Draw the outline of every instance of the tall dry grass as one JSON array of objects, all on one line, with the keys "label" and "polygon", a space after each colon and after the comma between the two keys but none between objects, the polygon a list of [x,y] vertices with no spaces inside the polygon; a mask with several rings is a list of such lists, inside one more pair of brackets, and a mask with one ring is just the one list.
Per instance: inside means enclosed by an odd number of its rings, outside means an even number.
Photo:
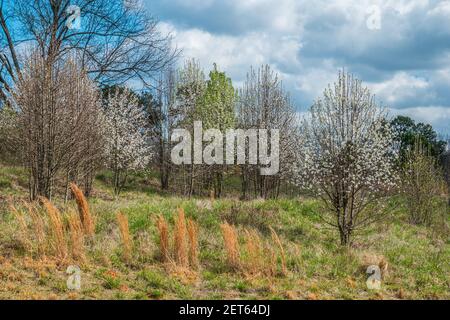
[{"label": "tall dry grass", "polygon": [[128,219],[123,213],[119,212],[118,212],[116,216],[119,228],[123,246],[123,258],[126,263],[130,263],[131,262],[132,254],[132,240],[130,235]]},{"label": "tall dry grass", "polygon": [[19,210],[12,204],[10,204],[10,209],[11,211],[14,215],[19,225],[18,235],[18,239],[28,254],[32,255],[33,253],[33,244],[30,238],[29,233],[28,226],[24,213],[20,210]]},{"label": "tall dry grass", "polygon": [[199,230],[198,226],[193,220],[189,219],[187,221],[187,229],[189,240],[189,262],[192,268],[197,269],[198,269],[199,265],[199,253],[198,236]]},{"label": "tall dry grass", "polygon": [[79,215],[73,211],[69,213],[68,219],[69,229],[70,230],[71,248],[72,258],[77,261],[85,262],[86,258],[84,247],[84,237],[85,237],[84,233],[83,226],[79,218]]},{"label": "tall dry grass", "polygon": [[49,221],[49,228],[51,232],[52,238],[52,243],[51,243],[56,255],[60,260],[64,260],[67,258],[68,250],[66,241],[65,236],[64,226],[61,213],[47,198],[39,197],[44,206],[48,215]]},{"label": "tall dry grass", "polygon": [[88,203],[81,189],[75,184],[71,182],[70,187],[75,198],[77,205],[81,222],[83,226],[84,232],[87,236],[93,236],[95,233],[95,223],[92,215],[90,211]]},{"label": "tall dry grass", "polygon": [[158,232],[159,234],[159,241],[160,239],[159,246],[160,250],[161,258],[163,262],[169,262],[170,260],[169,247],[169,231],[168,224],[164,217],[160,215],[157,219],[157,224],[156,222]]},{"label": "tall dry grass", "polygon": [[173,246],[169,248],[169,243],[170,233],[169,226],[166,220],[163,216],[159,216],[156,221],[156,224],[159,236],[159,248],[162,261],[170,263],[172,267],[176,267],[180,270],[188,271],[189,267],[193,269],[198,269],[200,264],[199,261],[199,246],[198,241],[199,227],[192,219],[186,219],[184,209],[180,208],[179,207],[177,216],[174,218],[173,237]]},{"label": "tall dry grass", "polygon": [[187,231],[185,215],[184,209],[180,208],[178,210],[178,215],[175,219],[174,231],[174,248],[175,260],[178,265],[184,267],[188,267],[189,265],[188,252]]},{"label": "tall dry grass", "polygon": [[47,241],[46,226],[41,214],[38,211],[34,205],[30,203],[24,201],[23,204],[27,209],[32,221],[32,228],[34,236],[36,243],[36,250],[38,255],[43,256],[47,253]]},{"label": "tall dry grass", "polygon": [[264,261],[263,243],[261,238],[256,230],[250,230],[244,229],[245,236],[244,238],[245,242],[246,258],[246,262],[245,266],[247,271],[254,274],[259,273],[264,270],[267,266],[265,266]]},{"label": "tall dry grass", "polygon": [[286,257],[284,249],[281,241],[278,235],[275,230],[271,227],[269,227],[270,229],[273,242],[277,245],[280,256],[281,264],[281,271],[283,275],[287,275]]},{"label": "tall dry grass", "polygon": [[237,270],[240,266],[240,259],[239,248],[238,235],[236,229],[232,226],[226,222],[220,225],[220,226],[224,242],[225,250],[226,252],[227,262],[230,267]]}]

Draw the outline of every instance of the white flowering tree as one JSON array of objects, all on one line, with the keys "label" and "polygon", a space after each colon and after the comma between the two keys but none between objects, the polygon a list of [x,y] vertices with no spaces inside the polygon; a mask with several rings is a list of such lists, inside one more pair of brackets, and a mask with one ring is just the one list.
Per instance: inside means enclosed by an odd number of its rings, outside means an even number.
[{"label": "white flowering tree", "polygon": [[379,200],[395,187],[398,180],[394,168],[395,155],[392,146],[393,141],[384,110],[376,105],[374,98],[368,89],[362,86],[360,81],[349,75],[340,73],[338,82],[326,89],[322,98],[315,102],[310,111],[310,117],[304,120],[303,140],[299,147],[294,172],[294,183],[310,190],[324,201],[327,213],[321,215],[325,222],[339,230],[341,244],[346,245],[350,244],[351,235],[356,229],[361,228],[384,215],[383,203]]},{"label": "white flowering tree", "polygon": [[106,165],[113,171],[114,187],[115,195],[119,194],[126,182],[129,172],[133,170],[143,169],[148,165],[151,155],[151,149],[145,133],[146,119],[146,115],[139,105],[137,96],[128,89],[118,88],[111,88],[106,94],[104,101],[104,110],[106,149]]}]

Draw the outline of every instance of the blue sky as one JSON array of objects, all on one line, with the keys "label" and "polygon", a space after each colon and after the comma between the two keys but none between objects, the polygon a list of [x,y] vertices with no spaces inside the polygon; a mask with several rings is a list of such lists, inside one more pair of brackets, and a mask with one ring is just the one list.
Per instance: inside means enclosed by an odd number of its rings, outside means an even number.
[{"label": "blue sky", "polygon": [[[376,95],[381,103],[389,107],[392,114],[406,114],[418,120],[433,124],[440,132],[450,132],[450,0],[444,0],[284,0],[143,0],[147,9],[161,21],[161,28],[174,34],[174,43],[183,50],[183,58],[196,57],[207,71],[212,67],[213,62],[217,62],[220,68],[228,73],[236,86],[242,84],[249,67],[268,63],[279,73],[299,112],[305,112],[327,85],[335,80],[339,70],[344,68],[358,76]],[[376,28],[372,22],[375,16]]]}]

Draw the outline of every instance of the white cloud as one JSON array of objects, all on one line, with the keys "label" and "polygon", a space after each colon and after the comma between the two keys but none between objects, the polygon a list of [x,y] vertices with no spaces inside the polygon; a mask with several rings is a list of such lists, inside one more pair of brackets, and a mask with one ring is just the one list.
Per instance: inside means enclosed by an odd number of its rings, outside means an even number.
[{"label": "white cloud", "polygon": [[400,72],[395,74],[392,78],[386,81],[369,85],[371,88],[373,93],[379,97],[383,102],[392,105],[394,105],[400,101],[412,98],[418,95],[428,94],[427,89],[429,89],[429,82],[425,79],[420,77],[416,77],[409,74],[405,72]]},{"label": "white cloud", "polygon": [[300,65],[298,57],[295,53],[299,51],[300,45],[299,41],[294,37],[285,36],[277,37],[261,32],[254,32],[243,36],[217,35],[198,29],[179,30],[174,26],[166,23],[162,25],[165,30],[172,30],[176,44],[183,49],[183,58],[194,58],[199,59],[204,68],[212,68],[213,63],[217,63],[221,69],[226,71],[232,76],[233,80],[239,81],[245,78],[247,72],[251,66],[258,66],[264,64],[270,64],[281,73],[286,73],[290,70],[296,70]]},{"label": "white cloud", "polygon": [[[305,1],[287,0],[208,0],[204,2],[199,0],[159,0],[153,4],[163,3],[165,16],[163,27],[173,29],[177,46],[183,49],[184,58],[197,57],[207,72],[215,62],[230,75],[235,85],[241,85],[250,66],[257,66],[267,63],[278,73],[293,97],[299,111],[304,111],[321,95],[326,86],[336,80],[338,71],[343,68],[357,75],[377,96],[385,104],[395,109],[418,114],[425,121],[427,105],[434,114],[450,105],[450,10],[450,0],[309,0]],[[374,31],[367,29],[367,8],[373,5],[380,6],[382,17],[382,29]],[[444,116],[431,119],[441,127],[448,111],[437,113]]]},{"label": "white cloud", "polygon": [[391,108],[390,111],[393,116],[400,115],[408,116],[417,121],[420,122],[431,124],[434,128],[440,132],[450,134],[450,106],[428,106],[424,107],[416,107],[403,109],[399,109]]}]

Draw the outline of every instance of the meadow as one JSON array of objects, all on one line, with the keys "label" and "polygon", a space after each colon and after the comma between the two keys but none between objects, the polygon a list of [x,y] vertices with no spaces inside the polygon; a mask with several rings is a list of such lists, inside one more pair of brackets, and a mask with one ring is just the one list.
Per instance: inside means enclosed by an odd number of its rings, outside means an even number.
[{"label": "meadow", "polygon": [[[319,214],[322,209],[319,200],[306,196],[293,198],[283,197],[277,200],[252,200],[244,202],[232,197],[222,199],[194,198],[189,199],[159,192],[155,176],[134,177],[129,187],[118,197],[114,197],[112,188],[100,174],[95,181],[93,196],[85,204],[82,196],[64,203],[60,199],[31,207],[27,204],[27,180],[23,170],[16,167],[0,165],[0,299],[311,299],[450,299],[450,250],[448,234],[448,217],[440,228],[410,225],[407,221],[407,212],[400,197],[389,199],[390,214],[383,220],[358,233],[350,247],[339,245],[337,232],[323,224]],[[381,291],[368,290],[366,284],[366,268],[374,264],[379,265],[383,273]],[[67,268],[70,264],[81,268],[81,290],[70,290],[67,285]]]}]

